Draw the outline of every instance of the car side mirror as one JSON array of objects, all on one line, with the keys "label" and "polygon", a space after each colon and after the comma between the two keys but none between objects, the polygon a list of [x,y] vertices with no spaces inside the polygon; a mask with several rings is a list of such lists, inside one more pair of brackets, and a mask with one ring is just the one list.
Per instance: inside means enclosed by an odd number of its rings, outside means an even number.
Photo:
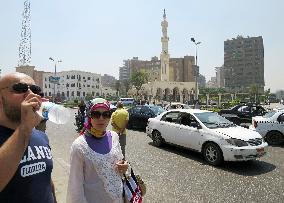
[{"label": "car side mirror", "polygon": [[198,122],[192,121],[190,124],[190,126],[195,128],[200,129],[202,128],[199,124]]}]

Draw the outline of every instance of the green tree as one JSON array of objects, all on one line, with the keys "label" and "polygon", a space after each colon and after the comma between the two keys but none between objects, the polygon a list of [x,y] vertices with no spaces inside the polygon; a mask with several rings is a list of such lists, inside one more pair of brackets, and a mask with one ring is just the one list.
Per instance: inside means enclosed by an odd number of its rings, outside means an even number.
[{"label": "green tree", "polygon": [[254,98],[254,102],[257,102],[258,100],[258,92],[259,94],[258,90],[258,86],[255,84],[251,85],[249,88],[249,92],[252,98],[253,97]]},{"label": "green tree", "polygon": [[136,88],[137,92],[137,96],[138,95],[138,91],[141,89],[142,85],[148,82],[148,77],[147,73],[143,72],[139,71],[141,72],[137,71],[139,72],[135,72],[131,75],[131,79],[130,80],[132,84]]},{"label": "green tree", "polygon": [[265,96],[266,101],[269,97],[271,93],[270,91],[270,87],[268,90],[265,90],[264,94]]}]

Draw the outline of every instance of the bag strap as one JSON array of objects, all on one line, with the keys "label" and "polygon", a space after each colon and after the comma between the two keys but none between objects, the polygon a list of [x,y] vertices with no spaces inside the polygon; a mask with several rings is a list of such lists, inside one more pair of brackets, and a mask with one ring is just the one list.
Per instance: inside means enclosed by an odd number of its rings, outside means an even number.
[{"label": "bag strap", "polygon": [[[131,185],[128,180],[125,174],[123,174],[125,179],[125,182],[127,186],[130,190],[133,195],[134,191],[132,187],[131,186]],[[123,191],[125,194],[124,188]]]}]

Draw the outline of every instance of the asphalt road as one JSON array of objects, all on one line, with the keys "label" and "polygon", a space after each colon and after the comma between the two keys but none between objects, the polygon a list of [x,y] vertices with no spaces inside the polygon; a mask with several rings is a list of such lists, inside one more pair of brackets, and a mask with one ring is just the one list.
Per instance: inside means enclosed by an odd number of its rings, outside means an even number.
[{"label": "asphalt road", "polygon": [[[127,138],[126,155],[126,159],[130,161],[136,173],[141,175],[147,186],[147,192],[143,202],[222,202],[270,202],[277,203],[284,202],[284,146],[270,147],[266,156],[254,161],[244,162],[226,162],[217,168],[206,164],[200,154],[192,151],[167,145],[160,148],[153,146],[150,138],[148,138],[144,132],[129,130]],[[50,122],[47,123],[47,133],[50,139],[50,144],[52,148],[54,163],[53,179],[55,184],[57,197],[59,203],[64,203],[65,199],[67,186],[69,165],[69,153],[70,147],[73,141],[78,135],[75,130],[74,121],[74,117],[71,116],[70,121],[64,125],[56,125]],[[76,111],[70,109],[72,116]]]}]

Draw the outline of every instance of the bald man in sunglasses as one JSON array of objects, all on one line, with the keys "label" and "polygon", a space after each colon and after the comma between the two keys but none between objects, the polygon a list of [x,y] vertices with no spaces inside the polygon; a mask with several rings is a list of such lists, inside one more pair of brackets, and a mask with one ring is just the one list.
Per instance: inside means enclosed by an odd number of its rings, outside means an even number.
[{"label": "bald man in sunglasses", "polygon": [[41,92],[41,88],[35,85],[34,80],[30,77],[21,73],[13,73],[5,76],[0,79],[0,203],[14,203],[18,202],[27,203],[56,203],[53,184],[51,178],[51,174],[53,166],[51,152],[47,136],[43,132],[39,131],[34,128],[40,121],[41,119],[37,112],[41,105],[41,98],[38,94]]}]

